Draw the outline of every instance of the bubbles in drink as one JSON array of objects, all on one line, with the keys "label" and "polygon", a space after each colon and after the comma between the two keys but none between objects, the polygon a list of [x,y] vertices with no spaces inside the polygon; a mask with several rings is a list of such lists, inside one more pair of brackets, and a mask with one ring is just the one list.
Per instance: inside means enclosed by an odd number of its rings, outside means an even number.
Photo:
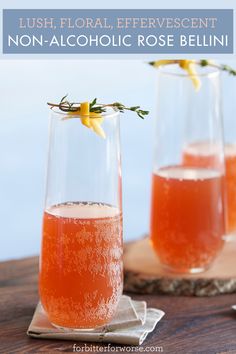
[{"label": "bubbles in drink", "polygon": [[182,166],[170,166],[157,171],[153,174],[152,187],[151,231],[151,239],[154,250],[156,251],[162,263],[173,270],[181,272],[196,272],[207,268],[221,249],[223,244],[222,237],[224,233],[224,206],[222,203],[223,183],[222,176],[218,171],[202,168],[190,168]]},{"label": "bubbles in drink", "polygon": [[94,328],[108,322],[114,315],[122,290],[122,215],[117,208],[105,204],[91,203],[65,203],[48,208],[44,214],[42,247],[39,284],[41,300],[51,322],[62,327],[79,328]]}]

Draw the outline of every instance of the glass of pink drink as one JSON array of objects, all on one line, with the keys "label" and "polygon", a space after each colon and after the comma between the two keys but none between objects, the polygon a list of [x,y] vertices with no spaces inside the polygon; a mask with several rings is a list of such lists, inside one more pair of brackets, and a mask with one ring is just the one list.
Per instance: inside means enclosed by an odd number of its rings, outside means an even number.
[{"label": "glass of pink drink", "polygon": [[[225,144],[224,148],[225,158],[225,178],[226,200],[226,205],[225,209],[226,213],[226,240],[228,235],[233,235],[236,231],[236,144]],[[183,154],[183,162],[185,166],[202,166],[202,167],[211,165],[213,166],[220,163],[218,159],[219,159],[217,152],[217,146],[212,145],[210,146],[205,142],[196,142],[198,143],[193,143],[185,147]]]},{"label": "glass of pink drink", "polygon": [[46,199],[43,219],[42,242],[40,262],[39,287],[41,303],[51,323],[56,326],[65,329],[92,329],[107,324],[114,316],[123,289],[122,234],[121,177],[119,131],[119,114],[112,110],[104,113],[102,126],[106,136],[105,140],[80,123],[80,116],[70,115],[70,119],[62,112],[52,112],[51,120]]},{"label": "glass of pink drink", "polygon": [[[225,233],[225,220],[224,155],[223,136],[220,108],[220,95],[219,72],[214,70],[200,73],[201,87],[197,93],[189,77],[175,65],[169,65],[158,70],[158,102],[156,126],[152,184],[150,233],[151,243],[163,267],[170,271],[181,273],[195,273],[203,271],[209,268],[223,247],[223,237]],[[188,152],[184,147],[192,147],[194,141],[204,141],[208,146],[218,146],[213,158],[204,157],[204,164],[192,160],[188,163]]]}]

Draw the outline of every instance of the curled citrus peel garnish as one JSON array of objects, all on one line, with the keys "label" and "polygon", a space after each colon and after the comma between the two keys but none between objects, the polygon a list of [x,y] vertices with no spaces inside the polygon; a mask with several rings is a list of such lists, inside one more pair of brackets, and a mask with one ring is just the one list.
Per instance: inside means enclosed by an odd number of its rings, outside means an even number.
[{"label": "curled citrus peel garnish", "polygon": [[179,64],[182,69],[186,70],[190,79],[191,79],[195,89],[197,91],[199,90],[201,86],[201,82],[197,74],[196,68],[196,64],[195,60],[180,60],[180,62]]},{"label": "curled citrus peel garnish", "polygon": [[100,113],[92,112],[90,112],[90,103],[88,102],[84,102],[80,104],[80,112],[81,120],[82,124],[91,129],[97,134],[103,138],[105,139],[106,137],[105,133],[101,126],[102,123],[104,119]]},{"label": "curled citrus peel garnish", "polygon": [[90,112],[90,103],[88,102],[82,102],[81,104],[80,102],[80,107],[75,111],[68,111],[67,113],[67,117],[63,118],[68,120],[69,116],[77,116],[81,119],[81,123],[88,128],[95,132],[96,134],[105,139],[106,137],[105,133],[101,126],[101,125],[104,120],[104,119],[101,114],[102,113]]},{"label": "curled citrus peel garnish", "polygon": [[92,130],[98,135],[104,139],[106,139],[106,135],[104,131],[101,126],[101,125],[104,120],[104,119],[101,114],[102,113],[91,112],[90,110],[91,106],[91,102],[81,102],[79,106],[76,110],[67,111],[67,115],[62,119],[65,120],[71,117],[75,117],[77,116],[81,119],[81,123],[86,127]]},{"label": "curled citrus peel garnish", "polygon": [[196,91],[198,91],[199,90],[201,86],[201,82],[197,74],[196,67],[197,62],[194,60],[158,60],[160,61],[156,61],[149,63],[152,65],[157,68],[161,67],[162,66],[173,64],[178,64],[182,69],[186,71],[193,84]]}]

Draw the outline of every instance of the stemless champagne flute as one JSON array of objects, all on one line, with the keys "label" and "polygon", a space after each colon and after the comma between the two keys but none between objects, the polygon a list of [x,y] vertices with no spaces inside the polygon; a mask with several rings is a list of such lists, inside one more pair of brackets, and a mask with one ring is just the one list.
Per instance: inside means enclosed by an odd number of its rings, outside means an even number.
[{"label": "stemless champagne flute", "polygon": [[236,121],[235,117],[236,107],[236,79],[234,76],[224,75],[223,80],[223,107],[224,127],[225,149],[226,175],[227,201],[227,229],[226,231],[227,235],[226,240],[236,240]]},{"label": "stemless champagne flute", "polygon": [[194,88],[189,76],[185,75],[177,65],[169,65],[158,70],[158,103],[156,127],[153,177],[152,186],[151,223],[150,229],[151,242],[163,266],[172,271],[187,273],[195,273],[203,271],[209,267],[222,248],[225,226],[224,157],[224,152],[222,132],[219,73],[216,69],[203,69],[199,75],[201,82],[201,87],[197,92]]},{"label": "stemless champagne flute", "polygon": [[61,111],[53,109],[51,114],[49,154],[48,161],[46,199],[43,221],[43,228],[39,280],[39,288],[41,303],[51,323],[62,328],[79,329],[91,329],[108,323],[114,315],[123,289],[122,248],[121,164],[120,166],[119,113],[108,108],[102,115],[103,122],[102,126],[106,135],[105,139],[97,135],[90,129],[81,124],[81,117],[73,114],[68,115]]}]

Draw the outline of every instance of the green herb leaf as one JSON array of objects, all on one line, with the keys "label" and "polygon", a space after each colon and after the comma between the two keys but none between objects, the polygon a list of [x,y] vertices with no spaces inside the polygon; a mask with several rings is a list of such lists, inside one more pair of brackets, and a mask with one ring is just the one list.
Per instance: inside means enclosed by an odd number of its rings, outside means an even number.
[{"label": "green herb leaf", "polygon": [[[119,102],[115,102],[110,104],[101,104],[97,103],[97,98],[94,98],[90,104],[89,106],[90,108],[90,112],[101,113],[105,112],[107,107],[110,107],[119,112],[124,113],[125,110],[127,110],[135,112],[140,118],[144,119],[145,116],[149,114],[149,111],[145,111],[140,109],[140,106],[135,106],[127,107],[123,104]],[[80,110],[80,107],[81,103],[71,102],[67,101],[66,99],[68,95],[65,95],[58,104],[50,103],[46,103],[51,107],[49,108],[57,107],[64,112],[76,112]]]}]

